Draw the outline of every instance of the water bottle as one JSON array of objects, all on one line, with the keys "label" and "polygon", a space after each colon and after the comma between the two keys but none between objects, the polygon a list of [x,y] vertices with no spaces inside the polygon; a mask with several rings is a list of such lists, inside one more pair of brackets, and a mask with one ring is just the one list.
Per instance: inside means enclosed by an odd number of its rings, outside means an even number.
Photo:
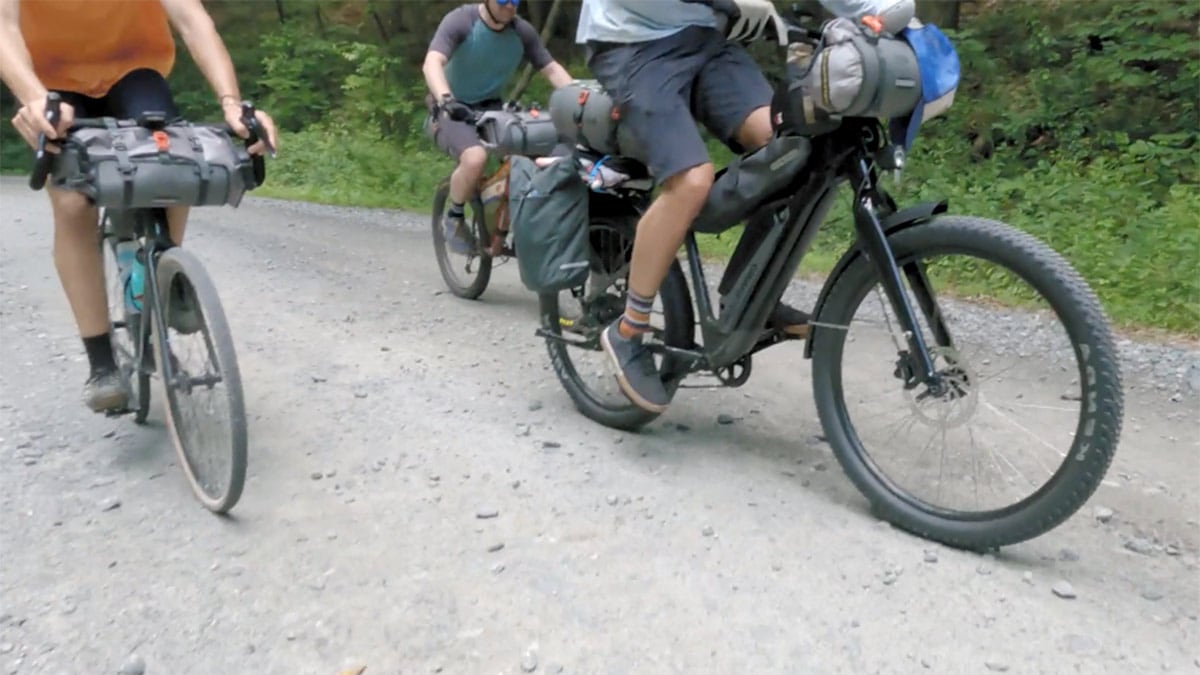
[{"label": "water bottle", "polygon": [[117,263],[124,287],[124,294],[127,311],[136,313],[141,311],[144,291],[144,266],[137,259],[138,241],[121,241],[117,245]]}]

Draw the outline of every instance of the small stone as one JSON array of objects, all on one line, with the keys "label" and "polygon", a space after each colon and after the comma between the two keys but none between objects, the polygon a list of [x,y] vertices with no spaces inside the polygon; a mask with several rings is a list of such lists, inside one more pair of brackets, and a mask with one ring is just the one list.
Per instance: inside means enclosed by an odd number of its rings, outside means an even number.
[{"label": "small stone", "polygon": [[930,550],[924,550],[924,562],[929,563],[938,563],[938,556],[936,551]]},{"label": "small stone", "polygon": [[0,643],[0,654],[7,654],[11,652],[15,649],[15,644],[8,642]]},{"label": "small stone", "polygon": [[1097,506],[1094,510],[1094,515],[1097,521],[1103,523],[1107,523],[1113,518],[1114,514],[1112,509],[1102,506]]},{"label": "small stone", "polygon": [[824,462],[817,462],[813,467],[814,470],[820,472],[826,471],[827,467]]},{"label": "small stone", "polygon": [[482,507],[477,512],[476,516],[480,519],[487,519],[496,518],[499,513],[497,509],[489,507]]},{"label": "small stone", "polygon": [[538,411],[542,409],[543,405],[541,401],[535,401],[529,404],[528,409],[530,412],[534,412]]},{"label": "small stone", "polygon": [[327,382],[327,378],[317,375],[311,375],[310,377],[313,383],[322,383]]},{"label": "small stone", "polygon": [[1022,580],[1028,584],[1032,584],[1033,580],[1033,573],[1030,571],[1025,571],[1022,575]]},{"label": "small stone", "polygon": [[1064,548],[1060,550],[1059,557],[1060,561],[1074,562],[1079,560],[1079,554],[1072,550]]},{"label": "small stone", "polygon": [[530,425],[526,424],[518,424],[517,427],[517,435],[522,437],[530,435],[531,431]]},{"label": "small stone", "polygon": [[690,427],[686,425],[682,424],[676,424],[676,429],[681,432],[686,432],[690,431]]},{"label": "small stone", "polygon": [[730,425],[734,423],[735,419],[733,416],[725,413],[720,413],[717,418],[717,423],[721,425]]},{"label": "small stone", "polygon": [[311,479],[315,481],[322,479],[323,475],[323,473],[319,471],[315,472],[312,472],[310,476]]},{"label": "small stone", "polygon": [[354,393],[355,398],[364,399],[368,397],[368,392],[361,390],[355,390]]},{"label": "small stone", "polygon": [[145,660],[139,655],[134,654],[130,656],[124,663],[119,671],[120,675],[143,675],[146,668]]},{"label": "small stone", "polygon": [[1155,553],[1155,547],[1153,543],[1141,537],[1134,537],[1125,542],[1124,548],[1130,551],[1140,554],[1150,556]]},{"label": "small stone", "polygon": [[107,512],[119,508],[121,504],[120,500],[115,498],[110,497],[103,499],[100,503],[100,508],[102,512]]},{"label": "small stone", "polygon": [[1180,555],[1180,550],[1175,544],[1169,544],[1165,547],[1164,552],[1169,556],[1176,556]]},{"label": "small stone", "polygon": [[616,506],[618,503],[618,497],[615,495],[608,495],[606,499],[607,503],[611,506]]},{"label": "small stone", "polygon": [[503,549],[505,545],[501,542],[497,542],[488,547],[487,551],[491,553],[497,552]]},{"label": "small stone", "polygon": [[441,480],[443,478],[434,472],[429,475],[429,483],[435,483]]},{"label": "small stone", "polygon": [[1073,599],[1077,597],[1072,585],[1067,580],[1060,580],[1053,585],[1051,589],[1055,596],[1065,599]]},{"label": "small stone", "polygon": [[1170,397],[1170,401],[1174,403],[1178,403],[1182,401],[1182,396],[1178,391]]},{"label": "small stone", "polygon": [[336,468],[335,469],[324,472],[325,477],[327,478],[331,478],[335,477],[337,474]]},{"label": "small stone", "polygon": [[996,672],[1005,672],[1010,668],[1007,664],[998,659],[991,659],[984,662],[987,669]]},{"label": "small stone", "polygon": [[543,441],[542,446],[544,449],[548,449],[561,448],[561,443],[554,441]]},{"label": "small stone", "polygon": [[714,534],[714,529],[710,526],[705,526],[702,530],[702,535],[706,537],[712,537]]},{"label": "small stone", "polygon": [[887,586],[894,584],[898,577],[896,575],[892,570],[889,570],[884,573],[884,575],[882,579],[882,583]]},{"label": "small stone", "polygon": [[499,574],[504,571],[505,567],[504,563],[496,563],[491,566],[491,572],[494,574]]},{"label": "small stone", "polygon": [[1154,602],[1160,600],[1164,597],[1161,592],[1155,589],[1146,589],[1141,592],[1141,597],[1149,601]]},{"label": "small stone", "polygon": [[533,672],[537,669],[538,663],[536,652],[531,649],[526,651],[521,660],[521,667],[524,672]]}]

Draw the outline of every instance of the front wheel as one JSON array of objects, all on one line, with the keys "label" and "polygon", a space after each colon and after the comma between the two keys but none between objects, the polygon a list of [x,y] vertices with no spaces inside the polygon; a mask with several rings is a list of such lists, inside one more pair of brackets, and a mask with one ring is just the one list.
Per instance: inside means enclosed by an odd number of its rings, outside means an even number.
[{"label": "front wheel", "polygon": [[443,229],[442,221],[449,196],[449,179],[442,181],[435,193],[432,214],[432,232],[435,254],[441,275],[450,291],[457,297],[474,300],[481,296],[490,282],[493,260],[485,249],[489,242],[482,204],[478,199],[473,199],[466,209],[466,217],[473,245],[466,255],[449,249]]},{"label": "front wheel", "polygon": [[159,301],[168,335],[158,333],[159,320],[153,322],[158,363],[167,400],[169,430],[184,470],[195,494],[204,506],[215,513],[226,513],[238,502],[243,489],[247,463],[247,428],[240,375],[229,327],[214,285],[197,258],[182,248],[174,247],[161,254],[157,266]]},{"label": "front wheel", "polygon": [[[646,411],[633,404],[621,391],[609,361],[600,345],[600,332],[624,313],[636,217],[623,218],[593,218],[589,224],[590,274],[584,287],[555,294],[539,294],[541,327],[556,338],[547,338],[546,345],[556,375],[578,410],[589,419],[611,428],[633,431],[654,420],[659,414]],[[683,349],[692,347],[694,332],[692,308],[686,281],[679,264],[674,261],[661,287],[652,311],[651,328],[665,345]],[[663,355],[654,357],[669,395],[673,395],[687,368],[677,357]]]},{"label": "front wheel", "polygon": [[1029,540],[1057,527],[1079,509],[1099,485],[1112,460],[1122,425],[1123,397],[1117,356],[1107,320],[1096,297],[1067,261],[1033,237],[1001,223],[968,217],[944,216],[890,235],[889,241],[935,365],[940,386],[920,385],[906,356],[908,348],[872,263],[860,254],[836,280],[813,325],[813,384],[816,404],[825,433],[843,469],[881,517],[908,531],[955,547],[982,550]]}]

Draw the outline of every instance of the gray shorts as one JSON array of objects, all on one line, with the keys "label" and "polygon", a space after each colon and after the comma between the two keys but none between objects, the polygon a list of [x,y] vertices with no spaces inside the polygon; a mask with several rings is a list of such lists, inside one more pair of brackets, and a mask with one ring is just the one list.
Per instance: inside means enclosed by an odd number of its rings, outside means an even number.
[{"label": "gray shorts", "polygon": [[753,111],[770,105],[773,90],[758,66],[741,45],[727,42],[717,29],[693,26],[665,38],[633,44],[589,43],[588,67],[619,107],[622,125],[627,128],[637,145],[629,155],[646,164],[658,184],[688,169],[711,161],[696,124],[697,120],[735,152],[742,152],[736,141],[737,132]]}]

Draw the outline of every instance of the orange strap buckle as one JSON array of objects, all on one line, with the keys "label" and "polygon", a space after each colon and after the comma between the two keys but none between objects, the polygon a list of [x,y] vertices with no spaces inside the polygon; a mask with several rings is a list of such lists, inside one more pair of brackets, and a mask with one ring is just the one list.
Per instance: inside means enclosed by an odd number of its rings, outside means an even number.
[{"label": "orange strap buckle", "polygon": [[152,136],[155,142],[157,150],[161,152],[165,152],[169,150],[169,136],[164,131],[158,130],[152,133]]}]

